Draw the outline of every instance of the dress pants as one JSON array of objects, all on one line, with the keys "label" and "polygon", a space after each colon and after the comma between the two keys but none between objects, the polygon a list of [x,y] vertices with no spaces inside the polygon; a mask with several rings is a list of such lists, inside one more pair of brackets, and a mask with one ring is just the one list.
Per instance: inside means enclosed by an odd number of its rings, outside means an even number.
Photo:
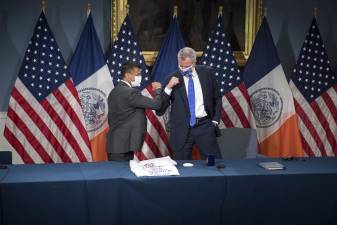
[{"label": "dress pants", "polygon": [[177,160],[191,160],[192,147],[195,143],[198,149],[199,149],[201,158],[204,159],[209,155],[213,155],[216,158],[221,158],[219,147],[216,138],[216,128],[211,119],[208,119],[203,121],[195,126],[190,128],[185,144],[182,148],[173,152],[173,158]]},{"label": "dress pants", "polygon": [[134,157],[134,152],[130,151],[131,152],[121,153],[107,153],[108,159],[110,161],[129,161],[133,159]]}]

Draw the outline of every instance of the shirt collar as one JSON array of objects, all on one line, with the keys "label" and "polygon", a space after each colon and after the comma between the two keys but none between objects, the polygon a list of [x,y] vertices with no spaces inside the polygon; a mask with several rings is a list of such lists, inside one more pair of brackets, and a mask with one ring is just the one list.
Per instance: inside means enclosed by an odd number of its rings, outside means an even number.
[{"label": "shirt collar", "polygon": [[130,87],[132,87],[129,83],[123,80],[120,81],[126,84]]}]

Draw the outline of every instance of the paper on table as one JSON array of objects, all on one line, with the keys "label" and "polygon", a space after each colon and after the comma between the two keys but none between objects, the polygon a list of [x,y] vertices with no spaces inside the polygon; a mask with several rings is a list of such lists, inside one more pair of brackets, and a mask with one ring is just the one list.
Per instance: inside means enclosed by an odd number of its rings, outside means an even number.
[{"label": "paper on table", "polygon": [[170,158],[170,156],[165,156],[167,157],[163,157],[151,159],[147,160],[139,161],[139,164],[142,165],[150,164],[152,163],[157,166],[168,165],[177,165],[177,162]]},{"label": "paper on table", "polygon": [[133,173],[138,177],[145,176],[165,176],[180,175],[178,170],[175,165],[178,164],[168,156],[166,157],[158,158],[147,160],[142,161],[130,160],[130,168]]}]

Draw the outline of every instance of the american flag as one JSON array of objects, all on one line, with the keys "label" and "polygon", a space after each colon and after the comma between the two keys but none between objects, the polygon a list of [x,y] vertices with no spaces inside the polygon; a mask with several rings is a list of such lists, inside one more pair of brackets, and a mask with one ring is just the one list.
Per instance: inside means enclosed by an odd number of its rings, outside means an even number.
[{"label": "american flag", "polygon": [[[110,56],[107,62],[115,85],[121,80],[121,66],[128,61],[133,61],[140,64],[142,71],[142,81],[141,86],[142,94],[152,98],[153,94],[152,89],[150,84],[151,80],[149,71],[146,66],[145,62],[135,35],[134,34],[129,16],[127,15],[124,20],[112,48]],[[142,149],[142,151],[136,153],[136,157],[140,160],[165,156],[169,154],[168,138],[166,133],[164,119],[156,115],[154,111],[150,110],[146,110],[147,124],[147,131]]]},{"label": "american flag", "polygon": [[294,96],[296,112],[298,116],[298,121],[301,134],[303,148],[307,156],[333,156],[337,155],[337,144],[336,140],[337,134],[337,89],[336,78],[330,66],[330,62],[328,59],[319,29],[315,18],[314,18],[305,39],[291,78],[290,86]]},{"label": "american flag", "polygon": [[45,163],[68,162],[81,162],[92,161],[90,145],[87,133],[84,126],[84,120],[77,92],[70,76],[67,71],[67,67],[43,12],[42,12],[37,22],[33,35],[26,51],[18,77],[15,83],[11,94],[4,134],[7,140],[21,157],[24,163]]},{"label": "american flag", "polygon": [[142,74],[142,82],[140,88],[141,89],[145,88],[149,84],[151,80],[149,71],[146,66],[145,62],[138,43],[135,37],[133,30],[131,26],[131,22],[129,16],[127,15],[124,20],[121,27],[116,39],[113,44],[112,48],[111,53],[107,61],[112,77],[115,86],[120,82],[121,78],[121,67],[125,62],[130,61],[137,62],[141,66]]},{"label": "american flag", "polygon": [[249,97],[246,86],[244,85],[241,73],[236,63],[232,49],[224,30],[223,18],[222,14],[219,14],[216,24],[209,37],[207,43],[206,48],[201,59],[201,64],[208,65],[214,68],[216,79],[220,87],[220,91],[223,95],[222,102],[221,118],[220,127],[224,127],[229,128],[233,127],[244,128],[255,128],[254,118],[251,110]]}]

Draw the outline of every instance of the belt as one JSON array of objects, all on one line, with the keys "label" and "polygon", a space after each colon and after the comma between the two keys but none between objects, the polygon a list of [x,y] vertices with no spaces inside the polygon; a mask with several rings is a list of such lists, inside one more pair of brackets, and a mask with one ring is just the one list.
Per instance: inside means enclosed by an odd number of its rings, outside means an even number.
[{"label": "belt", "polygon": [[199,126],[203,123],[209,119],[209,116],[205,116],[205,117],[196,118],[196,121],[194,126],[192,127],[196,127]]}]

